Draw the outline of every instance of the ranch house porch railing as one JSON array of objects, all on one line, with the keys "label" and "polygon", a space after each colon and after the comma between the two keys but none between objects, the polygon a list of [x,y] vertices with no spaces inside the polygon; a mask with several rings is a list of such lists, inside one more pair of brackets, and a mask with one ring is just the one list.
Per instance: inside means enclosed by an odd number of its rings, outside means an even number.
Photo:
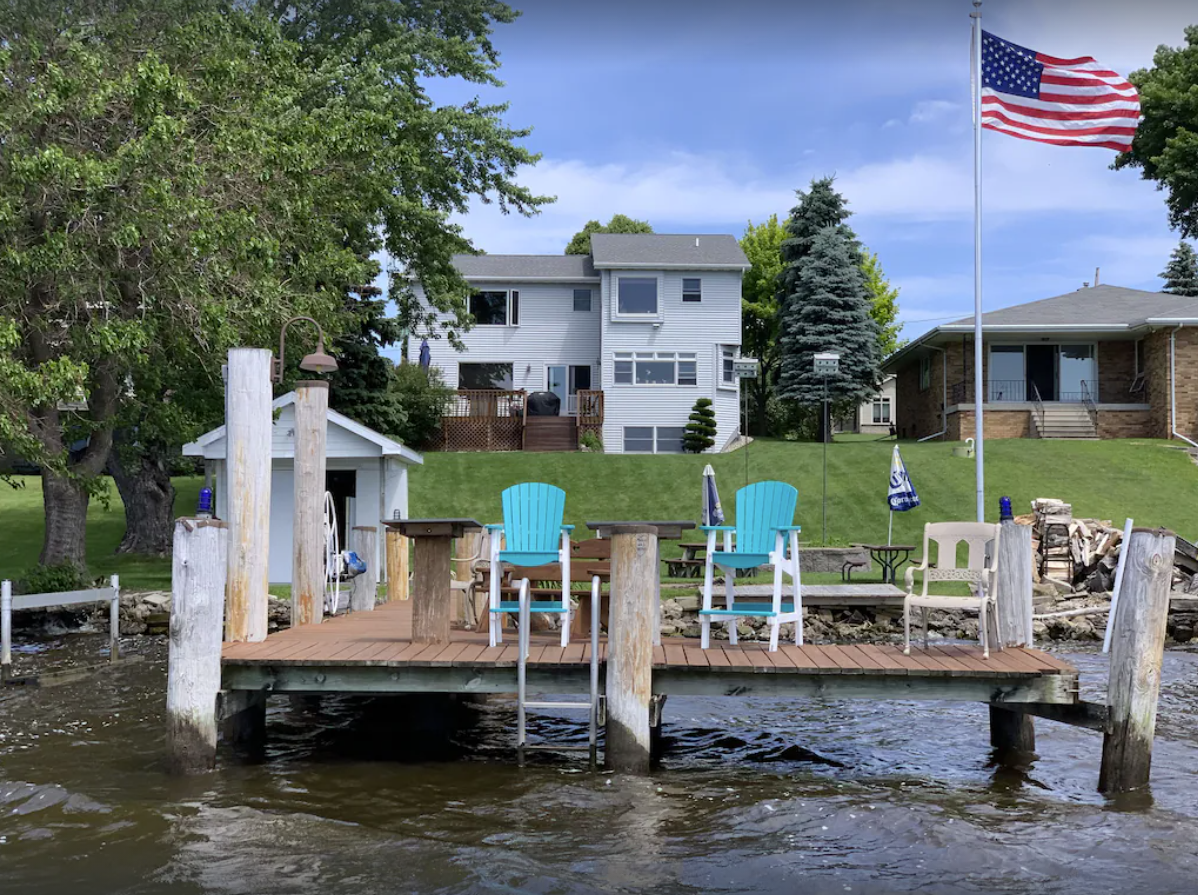
[{"label": "ranch house porch railing", "polygon": [[[1058,390],[1051,395],[1041,389],[1041,400],[1046,403],[1100,403],[1127,404],[1142,403],[1146,400],[1144,396],[1143,377],[1137,380],[1127,377],[1104,377],[1100,375],[1097,383],[1084,380],[1077,391]],[[988,403],[1034,403],[1033,383],[1027,379],[1000,380],[986,379],[983,385],[984,400]],[[956,382],[949,387],[948,405],[971,404],[974,400],[974,382],[970,380]]]}]

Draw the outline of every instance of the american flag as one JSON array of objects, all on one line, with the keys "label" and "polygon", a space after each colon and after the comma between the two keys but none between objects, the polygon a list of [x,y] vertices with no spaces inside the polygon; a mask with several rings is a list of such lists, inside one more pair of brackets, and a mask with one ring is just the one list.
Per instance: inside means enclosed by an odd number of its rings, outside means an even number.
[{"label": "american flag", "polygon": [[1024,139],[1065,146],[1099,146],[1122,151],[1130,149],[1140,113],[1139,94],[1126,79],[1089,57],[1063,59],[1035,52],[983,31],[982,76],[982,123],[984,127]]}]

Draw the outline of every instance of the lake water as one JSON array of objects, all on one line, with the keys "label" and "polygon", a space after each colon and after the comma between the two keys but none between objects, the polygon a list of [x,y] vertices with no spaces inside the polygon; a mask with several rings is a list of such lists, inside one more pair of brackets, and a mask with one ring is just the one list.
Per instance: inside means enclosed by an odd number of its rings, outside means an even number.
[{"label": "lake water", "polygon": [[[1167,651],[1151,792],[1108,801],[1096,793],[1101,734],[1037,720],[1039,759],[1020,769],[996,766],[989,750],[986,708],[974,705],[674,698],[666,704],[662,768],[647,779],[589,772],[584,759],[543,755],[523,769],[513,760],[513,706],[501,700],[465,706],[434,724],[412,724],[413,704],[397,699],[272,700],[265,755],[236,755],[222,748],[218,773],[182,780],[166,775],[162,761],[165,641],[147,638],[126,644],[145,661],[54,687],[0,689],[0,893],[264,893],[590,893],[594,892],[913,893],[1198,893],[1198,651]],[[97,660],[103,638],[77,635],[21,645],[20,666],[57,667]],[[1107,662],[1100,654],[1062,654],[1082,668],[1086,698],[1099,699]],[[585,726],[574,719],[550,718],[532,729],[564,742],[585,742]]]}]

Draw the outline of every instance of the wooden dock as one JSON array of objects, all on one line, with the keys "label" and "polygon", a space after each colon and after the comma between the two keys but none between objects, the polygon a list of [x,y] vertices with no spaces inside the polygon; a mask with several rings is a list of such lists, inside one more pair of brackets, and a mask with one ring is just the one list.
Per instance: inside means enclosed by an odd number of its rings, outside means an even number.
[{"label": "wooden dock", "polygon": [[[771,654],[764,643],[744,642],[734,647],[723,641],[704,651],[696,639],[666,638],[653,650],[653,693],[659,695],[728,695],[818,696],[831,698],[939,699],[1004,703],[1075,704],[1078,700],[1078,669],[1040,650],[1019,648],[1000,650],[984,660],[979,646],[945,645],[913,648],[910,657],[895,645],[788,645]],[[489,648],[486,633],[454,629],[449,643],[428,645],[412,642],[411,601],[384,604],[372,612],[355,613],[275,633],[258,643],[225,643],[222,653],[222,689],[280,693],[512,693],[516,690],[517,639]],[[590,643],[578,642],[562,648],[555,633],[533,634],[527,668],[529,690],[562,694],[588,693]],[[600,642],[600,660],[605,660],[606,642]]]}]

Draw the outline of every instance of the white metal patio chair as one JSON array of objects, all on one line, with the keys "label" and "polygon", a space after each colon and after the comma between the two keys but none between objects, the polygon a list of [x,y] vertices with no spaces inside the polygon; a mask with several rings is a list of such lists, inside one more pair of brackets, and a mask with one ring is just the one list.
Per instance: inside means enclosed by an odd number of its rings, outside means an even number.
[{"label": "white metal patio chair", "polygon": [[[976,611],[979,615],[979,637],[985,657],[989,657],[991,629],[997,638],[996,571],[1000,527],[996,524],[965,522],[944,522],[925,524],[922,563],[907,568],[905,574],[907,594],[904,600],[904,654],[910,654],[910,618],[912,609],[918,608],[921,612],[924,646],[928,644],[928,611],[934,609],[953,611]],[[929,594],[929,583],[937,581],[953,581],[972,582],[977,592],[970,596]],[[969,547],[966,565],[960,568],[957,563],[958,546],[963,542]],[[915,573],[920,573],[922,580],[921,594],[913,594]],[[936,547],[934,565],[930,547],[934,543]]]}]

